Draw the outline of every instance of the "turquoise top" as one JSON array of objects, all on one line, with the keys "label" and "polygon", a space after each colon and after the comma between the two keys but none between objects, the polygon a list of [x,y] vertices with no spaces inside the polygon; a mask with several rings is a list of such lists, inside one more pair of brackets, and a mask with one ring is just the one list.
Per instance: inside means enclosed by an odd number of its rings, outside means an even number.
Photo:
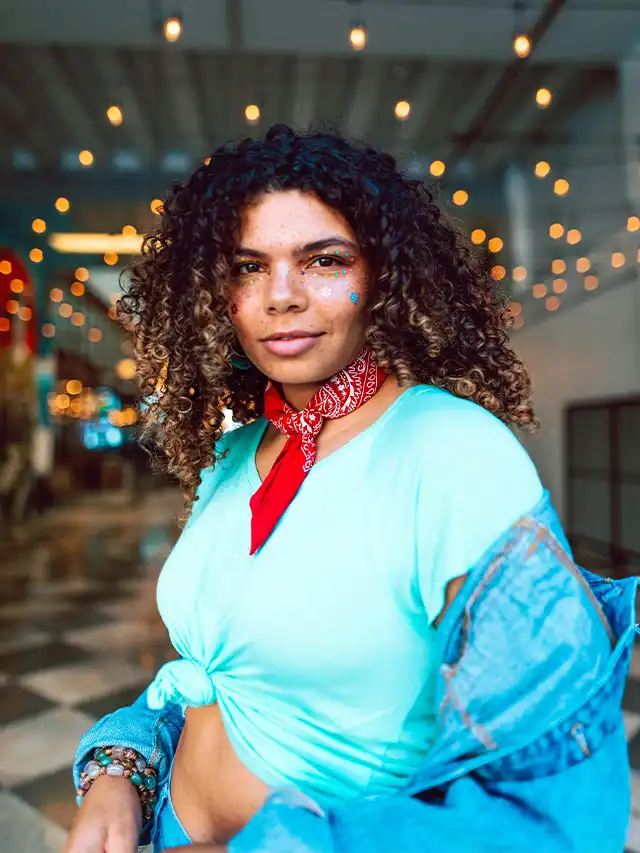
[{"label": "turquoise top", "polygon": [[539,502],[543,490],[533,464],[511,431],[483,408],[429,385],[411,387],[372,425],[314,467],[263,549],[250,558],[250,497],[260,485],[254,457],[267,423],[263,419],[225,435],[220,449],[229,451],[214,469],[205,469],[192,517],[160,574],[157,605],[181,659],[163,666],[148,693],[149,704],[156,708],[170,701],[192,706],[218,703],[229,739],[243,763],[269,786],[293,786],[326,805],[358,796],[392,792],[406,784],[429,750],[436,731],[434,620],[442,608],[448,581],[467,572],[501,533]]}]

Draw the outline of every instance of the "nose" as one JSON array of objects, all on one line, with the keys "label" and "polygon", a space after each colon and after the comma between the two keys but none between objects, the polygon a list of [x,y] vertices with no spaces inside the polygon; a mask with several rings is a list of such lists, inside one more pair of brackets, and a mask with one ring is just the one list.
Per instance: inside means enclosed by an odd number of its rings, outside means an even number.
[{"label": "nose", "polygon": [[274,265],[267,279],[265,291],[265,310],[270,314],[275,315],[290,312],[302,313],[308,306],[308,296],[304,280],[294,266],[286,262],[282,262]]}]

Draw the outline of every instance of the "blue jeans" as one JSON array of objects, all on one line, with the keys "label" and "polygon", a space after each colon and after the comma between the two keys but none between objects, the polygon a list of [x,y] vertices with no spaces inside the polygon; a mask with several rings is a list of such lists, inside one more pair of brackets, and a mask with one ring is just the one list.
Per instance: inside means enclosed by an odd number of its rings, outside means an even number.
[{"label": "blue jeans", "polygon": [[154,853],[156,853],[183,845],[188,845],[193,843],[180,821],[174,809],[171,797],[171,771],[159,800],[155,815],[153,833]]}]

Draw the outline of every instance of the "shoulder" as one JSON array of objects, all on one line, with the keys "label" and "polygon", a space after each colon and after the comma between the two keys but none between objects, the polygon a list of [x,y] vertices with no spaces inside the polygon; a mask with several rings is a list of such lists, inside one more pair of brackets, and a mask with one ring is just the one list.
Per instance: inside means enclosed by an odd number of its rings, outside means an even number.
[{"label": "shoulder", "polygon": [[428,385],[420,385],[410,390],[406,403],[402,408],[402,433],[419,465],[426,466],[429,470],[446,472],[448,479],[455,477],[458,482],[472,479],[475,472],[485,473],[489,468],[495,472],[497,468],[515,468],[519,475],[538,479],[535,467],[526,451],[512,430],[490,412],[474,402],[462,399],[444,390]]},{"label": "shoulder", "polygon": [[216,444],[216,459],[215,464],[202,469],[200,473],[201,482],[197,490],[197,499],[194,505],[189,521],[198,515],[204,508],[222,482],[233,475],[240,465],[245,464],[248,454],[254,451],[259,434],[264,428],[264,419],[260,418],[254,422],[226,431]]}]

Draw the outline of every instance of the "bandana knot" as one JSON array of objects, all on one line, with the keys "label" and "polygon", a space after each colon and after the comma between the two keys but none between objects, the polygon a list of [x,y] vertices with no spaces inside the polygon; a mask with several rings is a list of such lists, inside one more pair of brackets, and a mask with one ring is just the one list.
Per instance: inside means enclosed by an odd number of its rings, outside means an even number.
[{"label": "bandana knot", "polygon": [[273,383],[269,382],[265,390],[265,417],[288,439],[267,477],[251,499],[251,555],[266,542],[283,514],[293,500],[313,465],[316,457],[316,438],[322,429],[325,419],[337,419],[353,412],[375,395],[387,377],[386,372],[376,365],[370,352],[366,351],[353,362],[326,382],[313,397],[305,409],[297,411],[288,404]]}]

